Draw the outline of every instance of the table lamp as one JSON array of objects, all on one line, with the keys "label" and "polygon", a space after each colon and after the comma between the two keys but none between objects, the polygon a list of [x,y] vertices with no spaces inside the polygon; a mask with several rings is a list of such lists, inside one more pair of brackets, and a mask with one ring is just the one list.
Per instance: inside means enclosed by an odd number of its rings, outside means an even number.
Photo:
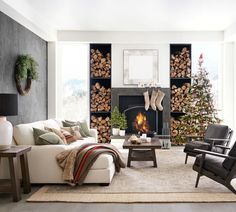
[{"label": "table lamp", "polygon": [[5,94],[0,94],[0,151],[3,150],[9,149],[11,146],[13,135],[13,128],[12,124],[8,121],[7,122],[6,116],[14,116],[18,115],[18,98],[17,94],[9,94],[3,93]]}]

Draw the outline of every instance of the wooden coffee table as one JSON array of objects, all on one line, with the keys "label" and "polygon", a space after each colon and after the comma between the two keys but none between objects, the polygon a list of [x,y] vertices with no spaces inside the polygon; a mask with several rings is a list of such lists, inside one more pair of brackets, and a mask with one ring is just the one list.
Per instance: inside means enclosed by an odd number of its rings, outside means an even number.
[{"label": "wooden coffee table", "polygon": [[157,167],[157,163],[156,158],[155,149],[159,149],[161,148],[161,144],[158,138],[155,137],[151,139],[151,142],[147,143],[136,144],[132,144],[132,143],[128,141],[128,138],[125,139],[123,146],[124,149],[128,149],[129,151],[128,156],[127,167],[130,167],[131,165],[131,161],[153,161],[154,168],[155,167]]}]

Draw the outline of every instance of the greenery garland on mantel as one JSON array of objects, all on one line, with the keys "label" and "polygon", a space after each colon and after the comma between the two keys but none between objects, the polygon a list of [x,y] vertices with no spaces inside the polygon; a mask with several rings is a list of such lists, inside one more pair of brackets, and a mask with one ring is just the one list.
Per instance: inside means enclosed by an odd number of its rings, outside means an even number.
[{"label": "greenery garland on mantel", "polygon": [[[27,54],[28,55],[19,55],[16,61],[15,70],[15,80],[17,89],[20,95],[24,96],[28,94],[28,93],[31,88],[32,80],[36,80],[38,77],[37,69],[38,63],[34,60],[32,56]],[[22,80],[26,80],[26,85],[24,89],[22,87],[21,82]]]}]

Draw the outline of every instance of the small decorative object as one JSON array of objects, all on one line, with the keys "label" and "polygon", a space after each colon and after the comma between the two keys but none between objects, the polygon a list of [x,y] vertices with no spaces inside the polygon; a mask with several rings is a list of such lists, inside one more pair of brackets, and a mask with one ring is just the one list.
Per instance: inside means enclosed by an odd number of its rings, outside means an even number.
[{"label": "small decorative object", "polygon": [[[38,78],[37,67],[38,65],[36,61],[29,55],[19,55],[16,62],[15,69],[15,80],[17,89],[20,95],[24,96],[27,95],[31,87],[32,80],[36,80]],[[26,80],[26,85],[24,89],[22,88],[21,83],[22,80]]]},{"label": "small decorative object", "polygon": [[158,92],[157,92],[153,89],[151,97],[151,107],[155,112],[156,110],[156,100],[158,96]]},{"label": "small decorative object", "polygon": [[133,133],[133,136],[132,134],[128,140],[130,142],[133,144],[141,144],[141,139],[140,139],[135,135]]},{"label": "small decorative object", "polygon": [[126,117],[124,113],[123,113],[121,114],[120,115],[120,124],[119,122],[120,133],[119,131],[120,136],[125,136],[125,131],[127,128],[127,121]]},{"label": "small decorative object", "polygon": [[143,93],[144,97],[145,107],[146,112],[149,108],[150,104],[149,98],[149,94],[148,91],[147,91]]},{"label": "small decorative object", "polygon": [[141,136],[141,138],[146,139],[147,138],[147,134],[143,133]]},{"label": "small decorative object", "polygon": [[120,118],[120,113],[118,107],[114,107],[114,108],[111,113],[111,117],[112,133],[114,135],[119,135],[119,132],[120,128],[119,130]]},{"label": "small decorative object", "polygon": [[162,149],[170,149],[171,145],[171,143],[169,139],[163,139],[162,142]]},{"label": "small decorative object", "polygon": [[162,135],[169,135],[170,134],[169,123],[165,122],[164,121],[162,131]]},{"label": "small decorative object", "polygon": [[9,149],[11,145],[13,136],[13,129],[12,125],[8,120],[7,122],[6,116],[14,116],[18,114],[18,101],[17,94],[0,94],[0,151],[3,150]]},{"label": "small decorative object", "polygon": [[150,143],[151,141],[151,137],[147,137],[146,139],[147,143]]},{"label": "small decorative object", "polygon": [[156,107],[157,107],[159,111],[163,111],[163,105],[162,107],[161,103],[165,95],[165,93],[160,90],[158,90],[156,100]]}]

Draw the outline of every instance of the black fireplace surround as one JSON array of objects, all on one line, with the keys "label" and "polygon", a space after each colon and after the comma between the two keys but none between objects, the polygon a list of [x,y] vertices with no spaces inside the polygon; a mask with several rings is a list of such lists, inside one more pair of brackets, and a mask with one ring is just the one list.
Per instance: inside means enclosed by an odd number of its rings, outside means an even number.
[{"label": "black fireplace surround", "polygon": [[[117,105],[121,113],[122,112],[126,114],[128,127],[126,131],[127,134],[140,133],[156,133],[162,136],[163,128],[163,123],[167,123],[169,126],[170,118],[170,97],[168,88],[160,88],[165,94],[165,96],[162,103],[163,107],[163,111],[157,111],[159,110],[154,111],[151,107],[146,111],[144,107],[145,102],[144,101],[143,92],[147,91],[147,88],[112,88],[112,109]],[[147,126],[145,125],[143,128],[137,128],[137,124],[135,121],[137,117],[141,117],[147,119]],[[150,96],[153,89],[148,89]],[[150,130],[146,131],[146,126]]]}]

